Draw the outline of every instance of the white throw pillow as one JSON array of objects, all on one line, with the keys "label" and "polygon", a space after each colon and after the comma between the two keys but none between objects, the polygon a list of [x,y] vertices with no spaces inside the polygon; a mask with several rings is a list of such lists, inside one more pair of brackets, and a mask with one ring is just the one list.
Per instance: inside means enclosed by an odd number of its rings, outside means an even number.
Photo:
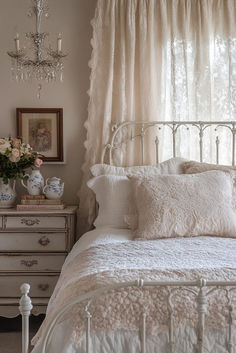
[{"label": "white throw pillow", "polygon": [[219,170],[223,171],[230,172],[234,184],[233,195],[233,205],[236,210],[236,167],[234,166],[219,165],[215,164],[202,163],[194,161],[188,161],[182,164],[182,168],[185,174],[191,174],[200,173],[213,170]]},{"label": "white throw pillow", "polygon": [[93,190],[96,196],[96,200],[99,205],[98,215],[94,223],[95,228],[109,226],[115,228],[127,228],[127,225],[124,220],[124,215],[129,212],[130,203],[131,183],[129,179],[125,176],[109,175],[101,175],[89,180],[87,184],[89,188]]},{"label": "white throw pillow", "polygon": [[175,157],[161,163],[156,166],[147,165],[147,166],[120,167],[104,164],[96,164],[91,167],[90,170],[93,176],[106,175],[117,175],[124,176],[129,174],[136,175],[149,175],[172,174],[182,174],[185,172],[182,168],[182,164],[187,161],[186,159]]},{"label": "white throw pillow", "polygon": [[175,237],[197,236],[201,235],[224,236],[236,237],[236,214],[232,207],[232,194],[233,186],[231,177],[229,173],[221,171],[210,171],[199,174],[179,175],[166,175],[155,177],[144,177],[130,176],[134,190],[134,196],[136,204],[138,219],[137,228],[135,232],[136,237],[148,239]]}]

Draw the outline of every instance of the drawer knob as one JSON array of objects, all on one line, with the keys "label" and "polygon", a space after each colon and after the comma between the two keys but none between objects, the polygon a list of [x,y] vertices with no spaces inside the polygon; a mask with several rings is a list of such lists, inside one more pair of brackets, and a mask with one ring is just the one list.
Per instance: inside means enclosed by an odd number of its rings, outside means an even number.
[{"label": "drawer knob", "polygon": [[36,260],[21,260],[21,264],[26,266],[27,267],[32,267],[33,265],[37,265],[38,263],[38,261]]},{"label": "drawer knob", "polygon": [[45,291],[49,289],[49,284],[39,284],[38,287],[40,290]]},{"label": "drawer knob", "polygon": [[50,242],[49,238],[45,236],[42,236],[38,241],[39,244],[43,246],[47,246]]},{"label": "drawer knob", "polygon": [[39,224],[40,222],[40,220],[38,219],[27,219],[23,218],[22,220],[21,218],[21,224],[25,224],[27,226],[32,226],[36,224]]}]

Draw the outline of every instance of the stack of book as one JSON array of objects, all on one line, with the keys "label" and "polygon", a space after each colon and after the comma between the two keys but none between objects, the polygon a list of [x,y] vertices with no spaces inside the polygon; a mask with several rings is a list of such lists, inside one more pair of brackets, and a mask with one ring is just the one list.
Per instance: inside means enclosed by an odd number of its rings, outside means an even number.
[{"label": "stack of book", "polygon": [[44,195],[36,195],[38,196],[30,195],[23,195],[21,199],[21,204],[17,204],[17,210],[19,211],[23,211],[40,210],[38,211],[47,210],[61,210],[65,208],[65,205],[62,200],[52,200],[46,199]]}]

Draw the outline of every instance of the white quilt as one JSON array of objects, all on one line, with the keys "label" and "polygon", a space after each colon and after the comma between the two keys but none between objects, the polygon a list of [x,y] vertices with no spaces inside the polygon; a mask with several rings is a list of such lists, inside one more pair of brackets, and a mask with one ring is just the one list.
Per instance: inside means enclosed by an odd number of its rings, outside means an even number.
[{"label": "white quilt", "polygon": [[[208,237],[184,238],[167,239],[148,241],[133,241],[131,234],[128,230],[110,230],[104,229],[87,233],[75,246],[63,267],[62,273],[48,307],[47,318],[34,340],[39,341],[32,353],[39,353],[41,337],[47,324],[60,307],[76,297],[88,291],[96,289],[108,284],[141,278],[152,280],[156,279],[171,280],[175,279],[192,280],[200,278],[213,279],[236,280],[236,239]],[[93,314],[92,325],[94,332],[92,336],[93,348],[92,352],[97,353],[120,352],[139,352],[139,342],[137,329],[139,325],[140,295],[131,290],[114,293],[108,298],[103,298],[96,303],[96,310],[92,307]],[[167,323],[166,304],[162,298],[162,294],[151,290],[145,290],[145,300],[150,304],[148,308],[148,353],[157,352],[164,353],[168,352],[166,324]],[[49,353],[84,353],[84,345],[82,315],[79,309],[75,309],[58,324],[49,348]],[[193,327],[196,321],[196,314],[193,307],[192,300],[183,297],[176,315],[175,323],[176,331],[176,353],[189,353],[194,352],[196,337]],[[218,298],[218,306],[214,300],[209,304],[211,308],[211,316],[207,317],[207,325],[208,329],[206,344],[207,352],[217,353],[226,352],[223,347],[224,343],[224,336],[221,331],[221,326],[225,319],[223,304]],[[158,302],[158,306],[149,303],[154,302]],[[134,305],[130,307],[131,299]],[[102,345],[97,344],[100,340]],[[116,347],[114,351],[112,345]]]}]

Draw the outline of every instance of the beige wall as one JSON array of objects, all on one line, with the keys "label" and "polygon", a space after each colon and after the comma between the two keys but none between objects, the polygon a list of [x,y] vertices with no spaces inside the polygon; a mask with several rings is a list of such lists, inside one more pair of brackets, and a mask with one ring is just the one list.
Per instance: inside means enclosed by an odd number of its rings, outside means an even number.
[{"label": "beige wall", "polygon": [[[20,107],[62,107],[64,111],[64,143],[65,165],[44,165],[41,170],[44,176],[59,176],[65,181],[65,191],[64,198],[66,202],[73,204],[79,203],[76,194],[81,182],[82,173],[80,169],[83,162],[85,131],[83,125],[87,115],[88,97],[86,93],[89,87],[89,74],[88,62],[91,54],[90,40],[92,35],[92,30],[90,22],[94,14],[96,0],[49,0],[50,18],[42,22],[42,29],[50,33],[50,42],[54,45],[58,33],[62,31],[63,39],[63,49],[70,54],[65,61],[65,77],[63,83],[43,84],[42,97],[38,100],[36,94],[37,85],[25,83],[19,84],[10,81],[10,60],[6,52],[14,47],[13,39],[16,32],[20,33],[21,44],[28,41],[23,40],[26,31],[31,31],[34,27],[34,19],[26,17],[31,0],[0,0],[0,137],[16,136],[16,125],[15,108]],[[22,193],[22,188],[18,184],[18,192]]]}]

